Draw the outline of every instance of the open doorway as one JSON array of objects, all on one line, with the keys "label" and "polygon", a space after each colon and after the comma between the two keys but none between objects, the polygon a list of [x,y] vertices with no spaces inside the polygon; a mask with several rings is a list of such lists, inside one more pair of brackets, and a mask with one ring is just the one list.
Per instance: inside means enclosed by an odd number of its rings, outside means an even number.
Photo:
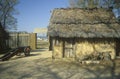
[{"label": "open doorway", "polygon": [[49,45],[48,46],[49,42],[48,44],[47,32],[47,28],[35,28],[34,31],[34,33],[37,33],[37,44],[36,48],[39,49],[48,49]]}]

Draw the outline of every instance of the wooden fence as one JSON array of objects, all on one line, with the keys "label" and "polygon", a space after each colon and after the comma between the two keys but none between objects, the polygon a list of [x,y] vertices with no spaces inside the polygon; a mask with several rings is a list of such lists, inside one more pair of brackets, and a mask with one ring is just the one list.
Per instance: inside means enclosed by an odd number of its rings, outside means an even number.
[{"label": "wooden fence", "polygon": [[2,50],[3,51],[9,48],[6,44],[6,39],[2,38],[0,38],[0,54]]},{"label": "wooden fence", "polygon": [[10,48],[14,48],[24,46],[31,46],[31,47],[33,50],[36,49],[37,37],[36,38],[37,34],[35,33],[11,33],[9,34],[10,38],[10,39],[6,41],[6,43]]}]

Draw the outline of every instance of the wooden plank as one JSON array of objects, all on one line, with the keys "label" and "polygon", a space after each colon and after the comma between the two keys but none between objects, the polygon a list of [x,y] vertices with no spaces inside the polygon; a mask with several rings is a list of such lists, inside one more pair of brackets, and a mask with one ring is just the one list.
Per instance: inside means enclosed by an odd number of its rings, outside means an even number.
[{"label": "wooden plank", "polygon": [[36,33],[32,33],[31,35],[30,33],[30,46],[33,50],[37,48],[37,43],[36,45],[37,41],[37,34]]},{"label": "wooden plank", "polygon": [[36,47],[36,40],[35,42],[36,38],[37,38],[35,33],[29,34],[31,33],[24,33],[26,34],[20,33],[13,33],[9,35],[10,37],[10,38],[8,41],[7,39],[9,47],[14,48],[18,47],[19,46],[32,46],[34,50]]}]

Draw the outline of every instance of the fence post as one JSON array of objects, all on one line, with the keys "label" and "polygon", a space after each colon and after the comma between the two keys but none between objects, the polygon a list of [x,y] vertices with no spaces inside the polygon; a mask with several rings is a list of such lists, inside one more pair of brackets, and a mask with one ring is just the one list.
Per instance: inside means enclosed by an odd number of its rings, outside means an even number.
[{"label": "fence post", "polygon": [[19,47],[19,31],[17,34],[17,40],[16,38],[17,42],[17,47]]},{"label": "fence post", "polygon": [[32,50],[35,50],[36,48],[37,43],[36,45],[37,41],[37,34],[35,33],[31,33],[30,36],[30,40],[29,38],[30,42],[30,46]]}]

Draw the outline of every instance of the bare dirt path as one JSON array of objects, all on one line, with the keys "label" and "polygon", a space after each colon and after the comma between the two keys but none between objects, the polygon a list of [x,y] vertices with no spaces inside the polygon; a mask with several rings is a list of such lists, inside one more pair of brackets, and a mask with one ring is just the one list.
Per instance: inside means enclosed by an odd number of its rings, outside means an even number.
[{"label": "bare dirt path", "polygon": [[105,65],[94,64],[86,65],[82,65],[76,62],[72,59],[58,59],[52,60],[51,57],[51,52],[46,49],[44,50],[38,50],[31,52],[31,56],[27,57],[21,56],[23,57],[17,57],[17,56],[8,61],[2,62],[0,62],[0,79],[120,79],[120,62],[117,63],[117,64]]}]

